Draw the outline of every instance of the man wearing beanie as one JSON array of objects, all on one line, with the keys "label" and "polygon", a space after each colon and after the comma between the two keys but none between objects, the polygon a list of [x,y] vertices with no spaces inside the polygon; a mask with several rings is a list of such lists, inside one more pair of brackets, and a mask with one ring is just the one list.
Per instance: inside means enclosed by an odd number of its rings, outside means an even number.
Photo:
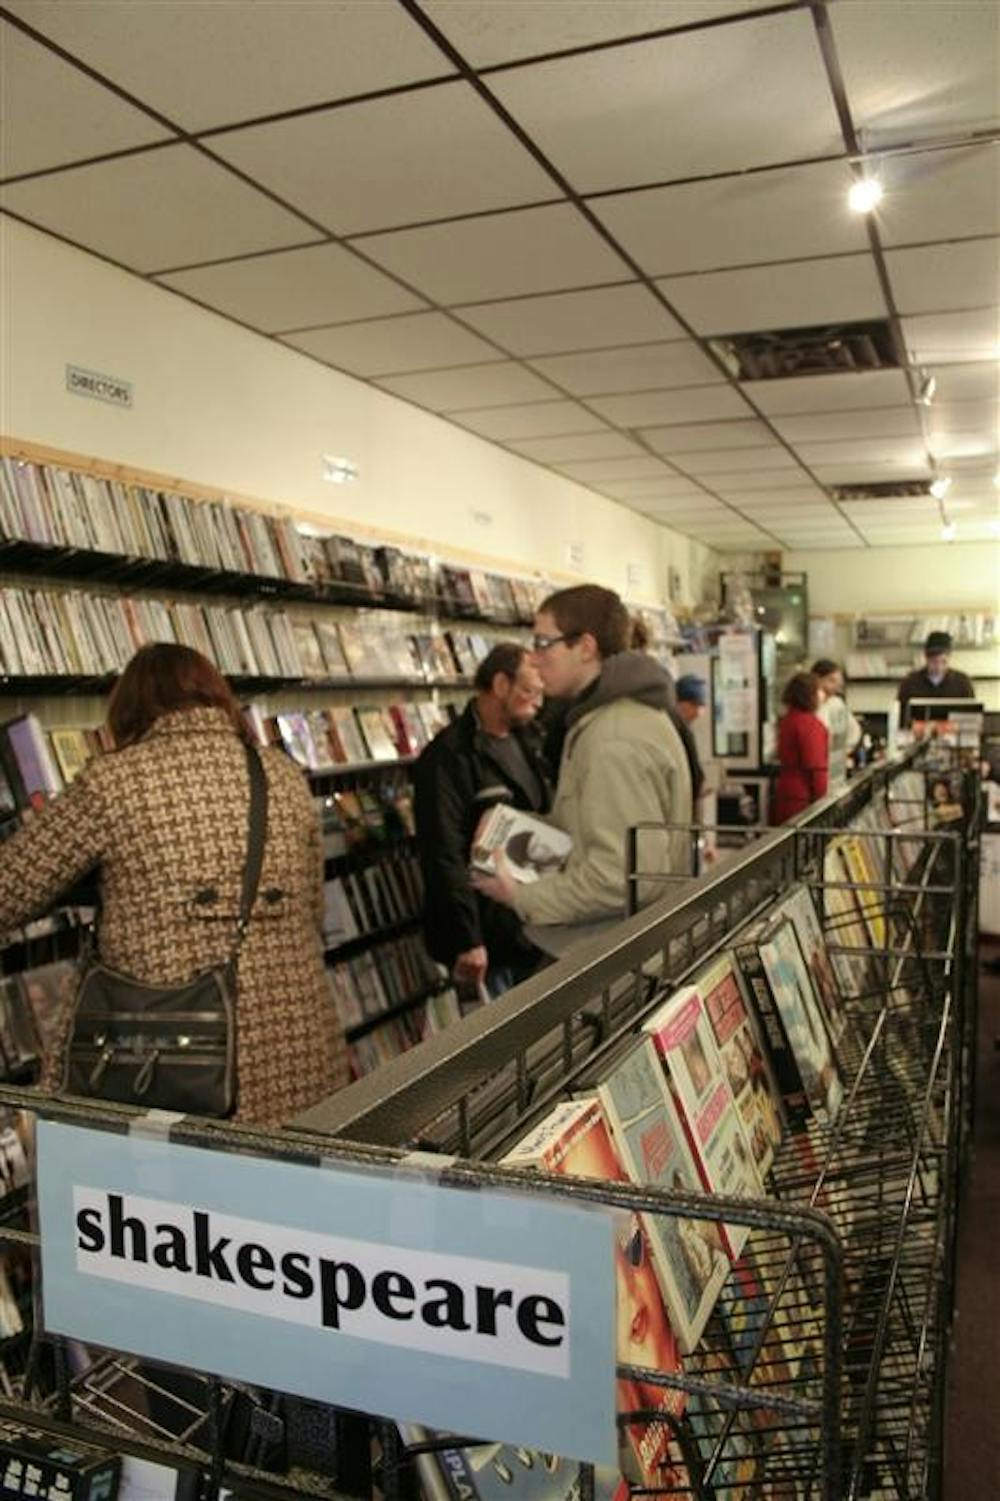
[{"label": "man wearing beanie", "polygon": [[[669,712],[673,704],[673,684],[665,669],[646,653],[629,649],[631,621],[617,593],[591,583],[559,591],[545,600],[536,617],[532,656],[548,696],[571,700],[551,822],[570,835],[573,845],[565,867],[530,884],[515,883],[502,866],[497,875],[475,881],[481,893],[513,908],[524,923],[543,925],[577,924],[623,914],[626,906],[626,845],[628,828],[642,824],[690,826],[692,819],[691,779],[685,749]],[[689,843],[686,833],[657,828],[639,836],[638,869],[651,876],[688,871]],[[639,905],[670,895],[671,886],[661,880],[639,882]]]},{"label": "man wearing beanie", "polygon": [[925,665],[909,673],[901,682],[898,692],[901,722],[905,725],[907,718],[907,705],[911,699],[949,699],[976,698],[972,682],[966,674],[950,668],[949,657],[952,646],[951,636],[945,631],[933,631],[928,634],[924,645]]}]

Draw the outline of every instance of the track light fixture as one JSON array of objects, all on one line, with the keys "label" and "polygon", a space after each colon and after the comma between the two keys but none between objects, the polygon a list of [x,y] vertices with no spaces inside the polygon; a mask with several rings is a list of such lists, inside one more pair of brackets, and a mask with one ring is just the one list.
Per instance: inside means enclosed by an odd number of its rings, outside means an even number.
[{"label": "track light fixture", "polygon": [[860,214],[870,213],[881,201],[884,195],[884,191],[878,179],[873,177],[864,176],[855,180],[848,193],[848,206],[854,212]]},{"label": "track light fixture", "polygon": [[934,376],[924,374],[922,378],[917,400],[922,406],[929,407],[932,403],[936,394],[937,382]]}]

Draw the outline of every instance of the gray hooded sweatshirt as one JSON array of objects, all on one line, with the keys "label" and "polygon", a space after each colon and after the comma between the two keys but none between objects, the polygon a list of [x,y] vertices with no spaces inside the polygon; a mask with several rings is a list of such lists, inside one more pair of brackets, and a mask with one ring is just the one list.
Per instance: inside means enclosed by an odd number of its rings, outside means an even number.
[{"label": "gray hooded sweatshirt", "polygon": [[[596,683],[569,709],[556,797],[550,821],[570,835],[574,845],[564,870],[516,888],[514,907],[525,922],[537,924],[584,923],[624,913],[626,902],[626,839],[628,827],[645,823],[689,825],[693,819],[690,774],[682,741],[667,712],[675,698],[668,673],[646,653],[627,651],[606,659]],[[685,871],[690,841],[683,832],[649,832],[639,838],[639,868],[648,876]],[[651,880],[640,884],[640,905],[671,895],[671,883]]]}]

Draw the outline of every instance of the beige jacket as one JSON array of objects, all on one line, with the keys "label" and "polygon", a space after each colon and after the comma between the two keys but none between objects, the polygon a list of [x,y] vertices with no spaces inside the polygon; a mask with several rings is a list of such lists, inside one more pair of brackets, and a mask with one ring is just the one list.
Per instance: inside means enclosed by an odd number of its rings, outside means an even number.
[{"label": "beige jacket", "polygon": [[[244,747],[224,711],[202,708],[162,716],[138,744],[93,760],[70,787],[0,847],[0,934],[47,910],[78,877],[97,865],[101,883],[100,957],[111,966],[147,983],[178,984],[227,957],[239,910],[246,845],[249,792]],[[263,751],[268,788],[268,829],[258,893],[239,959],[237,1005],[238,1119],[261,1124],[280,1123],[346,1083],[345,1049],[324,967],[321,936],[323,868],[320,835],[312,798],[300,771],[281,752]],[[44,1061],[43,1084],[55,1089],[62,1073],[62,1048]]]},{"label": "beige jacket", "polygon": [[[527,924],[579,924],[624,913],[626,902],[626,848],[628,828],[642,823],[690,825],[693,817],[690,773],[683,744],[667,712],[672,700],[672,685],[663,667],[641,652],[624,652],[607,660],[595,688],[571,709],[551,821],[570,835],[574,846],[564,870],[516,888],[514,907]],[[639,837],[639,869],[649,875],[686,871],[690,840],[684,833],[651,831]],[[672,884],[648,880],[639,887],[640,906],[668,895]]]}]

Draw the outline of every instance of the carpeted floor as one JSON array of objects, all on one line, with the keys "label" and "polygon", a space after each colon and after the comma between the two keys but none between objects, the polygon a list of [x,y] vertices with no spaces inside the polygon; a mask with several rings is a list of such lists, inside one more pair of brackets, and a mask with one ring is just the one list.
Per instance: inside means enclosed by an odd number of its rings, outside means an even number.
[{"label": "carpeted floor", "polygon": [[[993,1045],[1000,1032],[1000,976],[981,972],[979,992],[979,1046],[974,1143],[960,1212],[955,1326],[949,1373],[945,1439],[944,1501],[973,1501],[1000,1498],[1000,1053]],[[983,943],[980,959],[1000,957],[1000,942]]]}]

